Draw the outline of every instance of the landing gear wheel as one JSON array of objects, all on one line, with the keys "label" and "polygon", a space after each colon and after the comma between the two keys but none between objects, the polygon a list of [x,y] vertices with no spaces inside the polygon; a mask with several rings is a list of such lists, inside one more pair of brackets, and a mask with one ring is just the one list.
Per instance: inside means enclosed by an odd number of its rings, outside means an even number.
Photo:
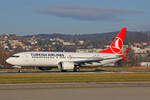
[{"label": "landing gear wheel", "polygon": [[74,66],[73,72],[76,72],[80,71],[79,67],[77,65],[75,68]]},{"label": "landing gear wheel", "polygon": [[21,73],[23,71],[20,69],[19,68],[18,73]]}]

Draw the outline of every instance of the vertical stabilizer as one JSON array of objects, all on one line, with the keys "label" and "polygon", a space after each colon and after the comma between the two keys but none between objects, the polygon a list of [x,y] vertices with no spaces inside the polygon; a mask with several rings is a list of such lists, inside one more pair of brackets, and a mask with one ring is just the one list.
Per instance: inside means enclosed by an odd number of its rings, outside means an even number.
[{"label": "vertical stabilizer", "polygon": [[122,28],[120,32],[114,40],[110,46],[110,47],[102,51],[97,52],[99,53],[109,53],[118,54],[122,54],[122,51],[123,47],[126,34],[127,28]]}]

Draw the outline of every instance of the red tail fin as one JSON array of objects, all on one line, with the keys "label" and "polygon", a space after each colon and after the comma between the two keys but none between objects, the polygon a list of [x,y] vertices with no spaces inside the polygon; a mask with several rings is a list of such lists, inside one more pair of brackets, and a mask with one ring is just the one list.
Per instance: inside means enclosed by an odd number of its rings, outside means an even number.
[{"label": "red tail fin", "polygon": [[122,28],[122,29],[115,39],[114,40],[110,47],[102,51],[97,52],[99,53],[109,53],[118,54],[122,54],[122,50],[124,42],[127,29],[128,28]]}]

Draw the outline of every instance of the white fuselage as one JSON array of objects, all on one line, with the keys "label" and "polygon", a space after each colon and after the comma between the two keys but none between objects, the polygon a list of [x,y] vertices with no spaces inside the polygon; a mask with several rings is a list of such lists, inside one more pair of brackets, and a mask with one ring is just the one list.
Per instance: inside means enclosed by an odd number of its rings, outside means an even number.
[{"label": "white fuselage", "polygon": [[99,62],[94,62],[85,64],[82,66],[89,66],[87,67],[92,66],[90,67],[104,65],[106,64],[113,63],[121,59],[118,54],[114,54],[100,53],[81,53],[65,52],[21,52],[23,53],[19,53],[15,54],[11,57],[6,60],[9,64],[11,64],[15,66],[32,66],[43,67],[41,66],[57,67],[60,62],[71,62],[82,61],[98,59],[103,59],[103,60]]}]

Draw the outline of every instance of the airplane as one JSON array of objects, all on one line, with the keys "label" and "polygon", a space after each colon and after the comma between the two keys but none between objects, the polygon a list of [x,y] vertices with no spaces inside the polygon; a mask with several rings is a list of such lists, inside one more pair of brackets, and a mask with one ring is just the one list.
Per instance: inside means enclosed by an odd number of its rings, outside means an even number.
[{"label": "airplane", "polygon": [[14,65],[13,67],[21,68],[24,67],[33,66],[37,67],[42,70],[49,70],[53,68],[53,67],[58,68],[60,72],[72,70],[73,71],[79,71],[79,68],[84,67],[95,67],[112,63],[114,63],[122,59],[129,60],[125,57],[129,50],[128,48],[124,53],[123,50],[123,46],[127,29],[128,28],[122,28],[121,30],[110,46],[110,47],[101,51],[99,51],[95,53],[87,53],[69,52],[23,52],[15,54],[7,59],[6,62],[12,65]]}]

